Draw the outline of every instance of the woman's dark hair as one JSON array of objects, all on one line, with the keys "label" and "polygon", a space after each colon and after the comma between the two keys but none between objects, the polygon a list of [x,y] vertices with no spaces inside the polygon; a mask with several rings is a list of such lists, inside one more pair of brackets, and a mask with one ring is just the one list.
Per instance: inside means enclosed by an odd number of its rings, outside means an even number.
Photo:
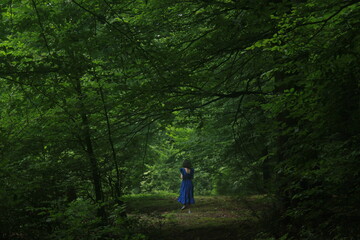
[{"label": "woman's dark hair", "polygon": [[192,168],[192,165],[190,161],[186,160],[185,160],[182,165],[182,167],[187,168]]}]

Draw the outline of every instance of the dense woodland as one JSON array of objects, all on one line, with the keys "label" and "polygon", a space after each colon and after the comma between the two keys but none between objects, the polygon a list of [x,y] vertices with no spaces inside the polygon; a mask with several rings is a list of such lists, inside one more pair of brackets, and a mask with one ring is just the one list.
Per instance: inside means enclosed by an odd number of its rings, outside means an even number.
[{"label": "dense woodland", "polygon": [[195,195],[229,195],[236,196],[265,195],[272,206],[264,209],[261,221],[267,221],[268,225],[255,239],[360,239],[360,80],[360,2],[355,0],[257,0],[46,0],[0,0],[0,239],[147,239],[146,233],[136,232],[136,221],[127,217],[125,195],[164,191],[177,194],[179,186],[179,169],[184,159],[191,160],[195,169]]}]

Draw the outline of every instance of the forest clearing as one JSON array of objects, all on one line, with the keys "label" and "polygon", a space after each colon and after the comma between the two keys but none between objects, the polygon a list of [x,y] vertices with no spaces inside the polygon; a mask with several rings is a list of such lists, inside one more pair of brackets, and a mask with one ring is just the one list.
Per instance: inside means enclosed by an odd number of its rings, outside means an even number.
[{"label": "forest clearing", "polygon": [[134,217],[139,220],[145,233],[152,239],[173,239],[177,240],[184,239],[191,239],[198,240],[207,239],[211,240],[220,239],[253,239],[259,230],[259,215],[266,206],[262,200],[266,196],[255,196],[244,198],[238,198],[227,196],[197,196],[195,205],[188,210],[180,210],[180,205],[177,201],[177,195],[173,194],[158,195],[154,194],[152,195],[127,196],[127,210],[129,217]]}]

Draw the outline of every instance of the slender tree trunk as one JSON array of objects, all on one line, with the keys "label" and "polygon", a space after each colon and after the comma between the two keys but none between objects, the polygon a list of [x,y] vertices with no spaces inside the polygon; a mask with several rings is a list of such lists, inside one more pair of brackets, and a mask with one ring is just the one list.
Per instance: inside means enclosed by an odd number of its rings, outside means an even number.
[{"label": "slender tree trunk", "polygon": [[[145,180],[144,176],[145,168],[145,162],[147,155],[148,143],[149,139],[150,127],[152,125],[148,125],[148,127],[146,137],[146,141],[144,147],[144,153],[142,161],[142,168],[141,173],[142,175],[141,180],[143,181]],[[140,181],[139,185],[140,193],[142,190],[141,183]]]},{"label": "slender tree trunk", "polygon": [[267,156],[263,161],[262,168],[263,186],[263,188],[265,192],[269,192],[271,189],[272,174],[271,171],[271,159],[268,155],[268,151],[267,147],[263,149],[262,156]]},{"label": "slender tree trunk", "polygon": [[[290,207],[290,196],[287,190],[288,177],[282,172],[276,174],[275,178],[276,184],[276,194],[280,200],[282,211]],[[289,136],[279,133],[276,140],[277,149],[276,152],[276,160],[277,160],[276,164],[281,164],[286,160],[285,155],[286,146],[285,146]],[[284,90],[290,88],[289,83],[283,81],[285,80],[286,74],[282,72],[276,72],[274,77],[276,82],[275,93],[282,94]],[[289,119],[285,117],[288,116],[288,112],[285,110],[279,113],[276,117],[276,121],[289,125]]]},{"label": "slender tree trunk", "polygon": [[117,156],[113,141],[111,128],[108,111],[106,104],[105,99],[103,92],[102,86],[99,86],[99,90],[103,106],[104,111],[104,115],[106,120],[107,129],[108,139],[110,146],[111,147],[112,157],[114,164],[116,172],[116,179],[114,189],[115,187],[115,193],[117,198],[121,196],[122,194],[121,195],[120,181],[121,183],[119,165],[118,163]]},{"label": "slender tree trunk", "polygon": [[[114,185],[115,195],[115,200],[117,204],[122,205],[125,203],[119,199],[122,196],[121,183],[122,182],[118,161],[116,151],[114,145],[113,138],[108,110],[107,108],[102,86],[99,86],[99,90],[102,102],[107,126],[108,140],[111,148],[112,156],[116,173],[116,180]],[[120,214],[125,217],[126,217],[126,213],[125,211]]]},{"label": "slender tree trunk", "polygon": [[78,94],[80,113],[82,121],[82,128],[83,140],[85,144],[85,149],[90,165],[91,170],[96,202],[101,205],[98,209],[98,216],[104,220],[106,216],[104,206],[102,206],[103,200],[104,202],[103,196],[101,180],[101,176],[97,160],[94,153],[93,144],[91,139],[90,126],[88,116],[83,102],[84,98],[82,91],[82,87],[79,78],[76,83],[76,90]]},{"label": "slender tree trunk", "polygon": [[[88,159],[90,163],[94,188],[96,201],[98,203],[103,203],[103,197],[101,181],[101,177],[98,165],[97,160],[94,153],[93,146],[91,139],[89,124],[87,115],[86,114],[82,114],[82,122],[84,129],[84,139],[86,146],[86,151]],[[103,207],[100,207],[98,213],[99,217],[105,217],[105,211]]]}]

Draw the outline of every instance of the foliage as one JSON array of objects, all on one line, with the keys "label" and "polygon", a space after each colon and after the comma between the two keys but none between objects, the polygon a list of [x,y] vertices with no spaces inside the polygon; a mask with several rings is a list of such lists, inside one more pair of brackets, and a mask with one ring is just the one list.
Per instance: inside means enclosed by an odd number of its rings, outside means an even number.
[{"label": "foliage", "polygon": [[50,237],[52,239],[119,239],[134,240],[147,239],[144,235],[138,232],[141,229],[136,225],[138,224],[136,220],[124,218],[121,213],[125,210],[120,206],[115,206],[111,210],[111,214],[109,217],[110,223],[106,225],[101,224],[101,219],[96,216],[97,207],[89,201],[82,199],[78,199],[69,204],[69,206],[63,211],[55,212],[51,212],[46,222],[55,222],[53,231]]},{"label": "foliage", "polygon": [[[264,218],[274,218],[275,228],[264,230],[263,238],[354,239],[358,237],[360,184],[358,159],[360,154],[359,58],[360,44],[359,28],[360,10],[358,1],[315,0],[297,1],[237,1],[225,0],[203,1],[129,1],[32,0],[28,1],[3,1],[0,5],[0,192],[0,228],[3,238],[100,238],[115,236],[130,237],[127,227],[137,222],[127,223],[122,208],[124,194],[158,191],[178,192],[180,178],[178,170],[183,160],[190,160],[195,166],[195,194],[274,194],[274,211]],[[145,238],[140,233],[136,238]]]}]

